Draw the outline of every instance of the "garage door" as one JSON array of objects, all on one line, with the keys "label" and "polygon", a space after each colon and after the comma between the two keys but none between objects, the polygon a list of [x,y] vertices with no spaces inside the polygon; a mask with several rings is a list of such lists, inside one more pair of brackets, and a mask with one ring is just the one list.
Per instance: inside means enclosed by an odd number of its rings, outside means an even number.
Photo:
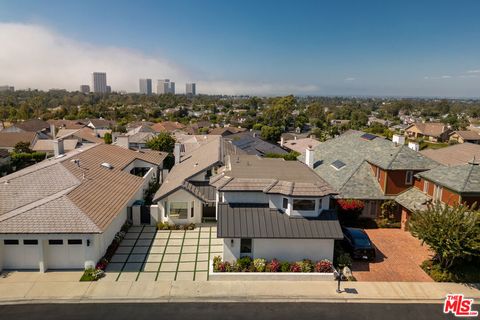
[{"label": "garage door", "polygon": [[46,251],[47,263],[48,269],[84,269],[85,242],[81,239],[49,239],[48,242],[48,247]]},{"label": "garage door", "polygon": [[4,269],[39,269],[39,244],[38,240],[34,240],[4,239]]}]

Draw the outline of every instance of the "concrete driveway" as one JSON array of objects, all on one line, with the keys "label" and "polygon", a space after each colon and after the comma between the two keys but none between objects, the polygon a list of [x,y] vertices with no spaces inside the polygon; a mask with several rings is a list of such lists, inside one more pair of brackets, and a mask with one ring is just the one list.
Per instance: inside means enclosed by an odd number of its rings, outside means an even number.
[{"label": "concrete driveway", "polygon": [[133,226],[129,231],[117,250],[106,270],[106,276],[99,281],[150,281],[173,280],[188,280],[203,281],[208,280],[208,261],[216,255],[221,255],[223,250],[222,241],[216,237],[216,226],[202,226],[195,229],[186,231],[182,230],[161,230],[157,231],[155,227],[145,226]]},{"label": "concrete driveway", "polygon": [[358,281],[384,281],[407,282],[431,282],[433,281],[419,266],[423,261],[430,258],[432,253],[425,244],[422,246],[420,241],[412,236],[409,232],[403,231],[399,229],[365,229],[366,232],[377,249],[377,256],[375,262],[354,261],[352,268],[353,273]]}]

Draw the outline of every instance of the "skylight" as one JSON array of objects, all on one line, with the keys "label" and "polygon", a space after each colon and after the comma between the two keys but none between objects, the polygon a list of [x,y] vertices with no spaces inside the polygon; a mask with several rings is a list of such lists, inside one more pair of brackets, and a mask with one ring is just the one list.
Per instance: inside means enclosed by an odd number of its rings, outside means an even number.
[{"label": "skylight", "polygon": [[372,140],[376,138],[378,136],[368,133],[366,133],[362,135],[361,138],[368,140]]},{"label": "skylight", "polygon": [[331,163],[332,168],[333,167],[337,170],[339,170],[345,166],[346,164],[340,160],[337,160]]}]

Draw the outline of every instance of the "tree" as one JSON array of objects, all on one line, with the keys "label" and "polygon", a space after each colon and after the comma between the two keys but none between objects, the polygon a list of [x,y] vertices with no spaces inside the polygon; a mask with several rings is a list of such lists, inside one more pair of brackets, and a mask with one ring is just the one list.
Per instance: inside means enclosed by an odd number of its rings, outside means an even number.
[{"label": "tree", "polygon": [[435,258],[442,267],[448,269],[454,264],[456,260],[471,257],[480,257],[480,212],[475,209],[475,205],[470,207],[463,204],[457,204],[453,206],[447,206],[437,203],[438,204],[428,206],[427,210],[413,212],[409,225],[409,229],[413,235],[421,240],[428,245],[435,253]]},{"label": "tree", "polygon": [[278,127],[264,126],[261,129],[261,137],[265,140],[271,141],[272,142],[276,142],[279,140],[282,133],[282,129]]},{"label": "tree", "polygon": [[111,133],[108,132],[104,134],[104,140],[105,144],[111,144],[112,142],[112,137]]},{"label": "tree", "polygon": [[19,141],[14,147],[14,152],[17,153],[32,153],[32,151],[30,148],[30,143],[26,142]]},{"label": "tree", "polygon": [[153,150],[161,151],[165,152],[172,153],[175,145],[175,140],[169,133],[165,132],[161,132],[155,137],[147,141],[146,146],[147,144],[147,147]]}]

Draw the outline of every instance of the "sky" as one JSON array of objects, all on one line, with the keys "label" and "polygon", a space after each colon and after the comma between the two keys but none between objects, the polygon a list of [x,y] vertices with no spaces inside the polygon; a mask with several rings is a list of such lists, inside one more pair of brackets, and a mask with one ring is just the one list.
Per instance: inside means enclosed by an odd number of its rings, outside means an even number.
[{"label": "sky", "polygon": [[252,0],[234,1],[186,0],[128,1],[0,0],[0,85],[13,85],[16,89],[35,88],[46,90],[52,88],[78,89],[81,84],[90,84],[92,71],[107,71],[107,80],[114,90],[138,91],[138,78],[167,79],[176,82],[177,93],[185,92],[185,82],[197,82],[197,92],[207,94],[302,95],[480,97],[480,0],[398,0],[314,1]]}]

